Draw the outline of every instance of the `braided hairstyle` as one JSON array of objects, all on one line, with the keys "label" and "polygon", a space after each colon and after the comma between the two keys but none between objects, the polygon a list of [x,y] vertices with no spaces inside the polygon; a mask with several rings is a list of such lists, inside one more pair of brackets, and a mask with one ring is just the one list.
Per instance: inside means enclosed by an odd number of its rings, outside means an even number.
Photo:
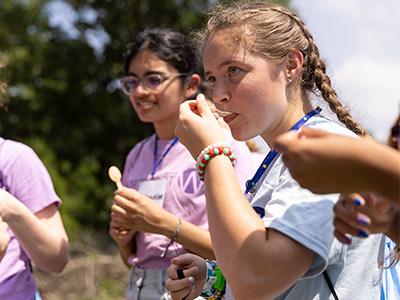
[{"label": "braided hairstyle", "polygon": [[297,49],[301,52],[304,58],[301,74],[301,88],[316,95],[321,95],[335,114],[340,122],[344,124],[347,128],[359,135],[366,135],[365,130],[353,120],[349,113],[338,100],[337,94],[331,85],[331,81],[326,72],[326,63],[320,58],[318,49],[315,44],[312,36],[304,24],[295,13],[277,4],[266,2],[256,2],[252,3],[236,3],[229,6],[222,4],[217,5],[209,13],[209,20],[205,28],[201,31],[195,32],[191,36],[201,52],[205,43],[210,35],[214,32],[221,30],[229,29],[232,40],[251,51],[262,55],[272,62],[278,64],[282,62],[290,50]]}]

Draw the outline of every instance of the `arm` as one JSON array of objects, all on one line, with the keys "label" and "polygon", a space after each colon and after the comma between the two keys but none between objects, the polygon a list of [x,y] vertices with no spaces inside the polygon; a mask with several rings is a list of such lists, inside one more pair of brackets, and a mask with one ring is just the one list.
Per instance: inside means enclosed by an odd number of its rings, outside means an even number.
[{"label": "arm", "polygon": [[122,260],[129,269],[132,266],[128,262],[129,257],[136,251],[135,246],[135,239],[133,238],[135,234],[132,230],[121,227],[116,220],[117,215],[112,210],[111,214],[111,218],[109,232],[110,236],[114,239],[117,244],[119,248]]},{"label": "arm", "polygon": [[[139,231],[160,234],[172,239],[178,224],[179,218],[173,214],[167,211],[148,197],[133,189],[123,187],[122,189],[118,189],[114,198],[115,203],[112,207],[112,212],[116,215],[113,219],[115,226]],[[211,243],[209,232],[183,220],[182,221],[176,241],[187,249],[205,258],[213,259],[214,255]]]},{"label": "arm", "polygon": [[[211,236],[216,257],[223,273],[229,284],[236,299],[271,299],[280,294],[292,285],[309,269],[316,258],[316,254],[288,237],[272,229],[267,230],[261,220],[251,207],[243,195],[237,180],[230,161],[225,155],[218,155],[209,161],[205,170],[205,184],[208,216]],[[224,140],[223,135],[215,118],[207,107],[204,100],[199,95],[196,102],[186,102],[181,105],[180,116],[176,131],[181,141],[195,158],[207,146]]]},{"label": "arm", "polygon": [[0,263],[3,258],[5,254],[6,250],[10,240],[10,236],[9,236],[7,231],[8,227],[7,223],[4,222],[0,216]]},{"label": "arm", "polygon": [[293,177],[299,182],[301,186],[309,189],[315,193],[326,193],[339,192],[345,194],[356,192],[365,192],[372,191],[398,204],[400,203],[400,191],[399,187],[400,177],[400,155],[398,151],[369,139],[357,139],[330,133],[320,130],[315,130],[304,127],[300,133],[292,132],[286,133],[278,137],[275,142],[275,146],[283,153],[283,158]]},{"label": "arm", "polygon": [[0,190],[0,208],[1,214],[4,220],[12,230],[31,260],[40,268],[44,270],[56,273],[60,273],[64,268],[68,260],[69,245],[68,240],[57,206],[53,204],[34,214],[22,203],[13,196],[4,190]]}]

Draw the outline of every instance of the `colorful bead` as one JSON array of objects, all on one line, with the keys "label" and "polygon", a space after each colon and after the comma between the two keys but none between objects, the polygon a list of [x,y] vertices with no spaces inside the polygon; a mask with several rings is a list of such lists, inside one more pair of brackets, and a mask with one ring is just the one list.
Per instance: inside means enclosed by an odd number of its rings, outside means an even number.
[{"label": "colorful bead", "polygon": [[198,157],[196,161],[196,168],[201,181],[205,180],[204,179],[204,172],[205,166],[210,159],[215,156],[218,155],[222,154],[228,156],[232,164],[233,167],[235,163],[235,158],[230,145],[226,143],[221,142],[219,143],[213,144],[206,147],[202,150]]}]

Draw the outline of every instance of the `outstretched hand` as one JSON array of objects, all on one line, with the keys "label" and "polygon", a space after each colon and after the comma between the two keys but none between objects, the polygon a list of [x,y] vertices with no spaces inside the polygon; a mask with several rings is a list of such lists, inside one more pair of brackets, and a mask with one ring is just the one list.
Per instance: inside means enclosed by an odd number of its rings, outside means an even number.
[{"label": "outstretched hand", "polygon": [[[165,285],[167,290],[170,291],[172,299],[177,300],[183,299],[188,300],[194,299],[202,294],[202,289],[206,279],[207,267],[204,259],[194,254],[188,253],[174,258],[171,260],[171,264],[167,271],[168,277]],[[183,271],[184,278],[179,280],[178,276],[178,269]]]},{"label": "outstretched hand", "polygon": [[214,143],[226,141],[221,128],[218,122],[218,115],[214,112],[213,112],[203,94],[198,94],[196,101],[186,101],[180,105],[179,119],[175,131],[176,136],[178,136],[181,143],[188,149],[192,156],[196,159],[200,152],[206,147]]}]

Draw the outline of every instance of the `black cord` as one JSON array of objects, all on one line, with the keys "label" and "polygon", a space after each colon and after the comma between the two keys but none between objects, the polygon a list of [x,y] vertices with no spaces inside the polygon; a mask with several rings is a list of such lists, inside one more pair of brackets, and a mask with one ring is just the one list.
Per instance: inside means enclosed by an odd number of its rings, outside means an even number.
[{"label": "black cord", "polygon": [[325,279],[332,294],[335,300],[339,300],[339,299],[335,291],[331,281],[328,275],[326,269],[323,273]]}]

